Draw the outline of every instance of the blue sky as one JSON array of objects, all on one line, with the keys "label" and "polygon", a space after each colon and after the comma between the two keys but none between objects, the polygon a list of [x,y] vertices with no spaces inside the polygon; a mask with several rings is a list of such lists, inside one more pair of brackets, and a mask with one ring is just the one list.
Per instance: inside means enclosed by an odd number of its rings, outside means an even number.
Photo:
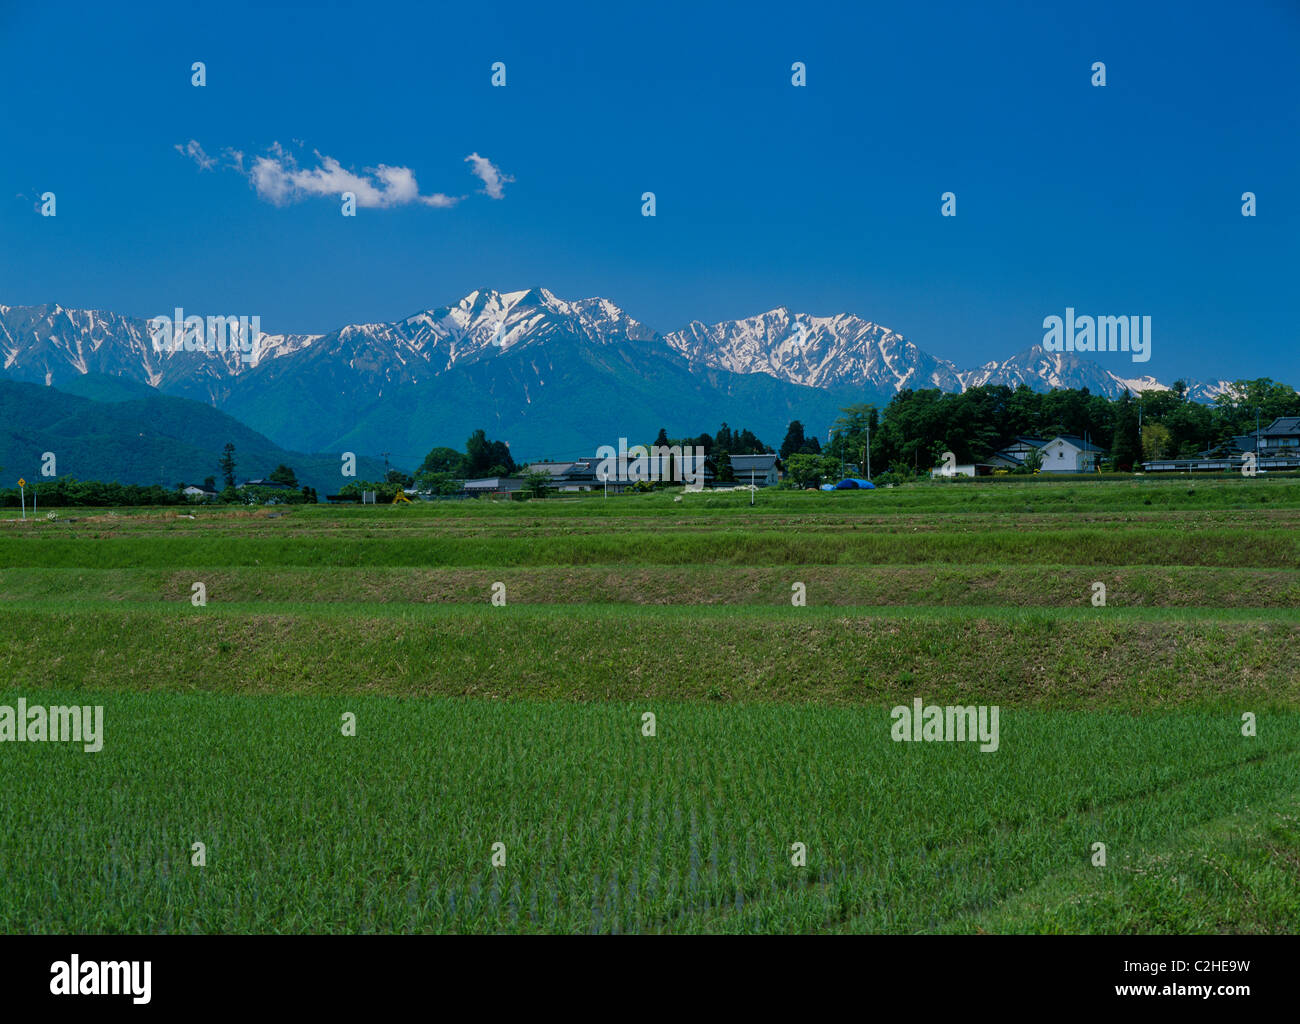
[{"label": "blue sky", "polygon": [[[1300,265],[1300,2],[1144,4],[1087,4],[521,3],[253,6],[225,3],[117,7],[0,3],[0,303],[102,308],[144,316],[173,309],[260,315],[265,330],[323,332],[347,322],[393,320],[488,286],[510,291],[540,284],[567,298],[604,295],[659,331],[756,313],[782,304],[806,313],[854,312],[901,332],[927,351],[969,367],[1038,344],[1047,314],[1151,315],[1154,358],[1138,366],[1122,353],[1097,357],[1115,372],[1208,378],[1268,375],[1300,385],[1295,303]],[[259,156],[279,175],[316,170],[324,157],[359,176],[380,165],[410,170],[422,194],[458,197],[451,207],[414,202],[364,208],[344,219],[337,197],[273,193],[274,174],[259,195],[247,172]],[[473,153],[509,178],[487,195],[468,155]],[[176,149],[193,139],[216,164],[207,171]],[[37,196],[54,191],[58,217],[40,217]],[[957,194],[957,218],[939,216],[943,191]],[[1241,217],[1242,192],[1257,193],[1258,217]],[[807,64],[807,88],[791,87],[792,62]],[[1106,62],[1107,87],[1090,86],[1092,62]],[[656,192],[657,217],[641,217],[641,193]],[[207,63],[207,87],[189,84],[194,60]],[[506,63],[507,87],[490,86],[492,62]]]}]

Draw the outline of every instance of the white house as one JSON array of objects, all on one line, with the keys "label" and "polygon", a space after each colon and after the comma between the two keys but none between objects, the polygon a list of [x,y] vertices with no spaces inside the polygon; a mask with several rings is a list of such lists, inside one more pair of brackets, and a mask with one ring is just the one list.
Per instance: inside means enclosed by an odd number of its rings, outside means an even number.
[{"label": "white house", "polygon": [[1042,457],[1041,472],[1067,472],[1071,473],[1092,472],[1096,470],[1100,456],[1104,454],[1103,449],[1074,435],[1061,435],[1054,438],[1040,449]]},{"label": "white house", "polygon": [[1048,439],[1028,436],[1018,436],[1012,442],[990,456],[988,461],[996,469],[1013,469],[1023,467],[1031,452],[1040,451],[1048,443]]}]

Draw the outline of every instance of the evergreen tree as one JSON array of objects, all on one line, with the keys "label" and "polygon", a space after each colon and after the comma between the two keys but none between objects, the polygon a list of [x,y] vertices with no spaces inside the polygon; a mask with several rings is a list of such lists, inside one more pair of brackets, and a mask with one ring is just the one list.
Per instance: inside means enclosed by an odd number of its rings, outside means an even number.
[{"label": "evergreen tree", "polygon": [[1131,472],[1141,460],[1142,451],[1137,412],[1129,394],[1126,390],[1116,407],[1114,432],[1111,447],[1111,461],[1115,469],[1122,472]]},{"label": "evergreen tree", "polygon": [[236,462],[234,457],[235,449],[233,443],[227,442],[223,449],[223,453],[219,461],[219,468],[227,488],[233,488],[235,484],[235,474]]},{"label": "evergreen tree", "polygon": [[788,459],[790,455],[803,452],[806,440],[802,423],[796,419],[789,424],[785,438],[780,448],[779,453],[782,459]]},{"label": "evergreen tree", "polygon": [[466,475],[472,478],[478,478],[509,474],[516,468],[508,446],[505,442],[487,440],[484,429],[477,429],[466,442]]}]

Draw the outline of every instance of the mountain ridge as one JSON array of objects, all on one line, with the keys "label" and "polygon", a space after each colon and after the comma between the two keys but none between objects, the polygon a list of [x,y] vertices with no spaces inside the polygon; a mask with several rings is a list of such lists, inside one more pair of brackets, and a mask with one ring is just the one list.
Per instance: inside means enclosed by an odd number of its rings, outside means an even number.
[{"label": "mountain ridge", "polygon": [[[147,320],[99,310],[71,310],[60,305],[0,306],[0,378],[55,386],[91,372],[120,377],[223,410],[288,450],[399,450],[406,461],[417,460],[435,443],[459,444],[472,428],[497,426],[520,450],[593,445],[643,429],[643,423],[694,431],[724,419],[774,437],[793,418],[828,426],[840,405],[868,401],[883,404],[904,387],[963,391],[982,384],[1028,385],[1036,390],[1081,386],[1111,398],[1127,392],[1168,388],[1152,377],[1125,378],[1076,353],[1049,353],[1036,346],[968,370],[929,354],[897,331],[851,313],[812,315],[780,306],[754,316],[708,324],[696,320],[666,335],[653,330],[603,296],[566,300],[537,285],[510,293],[478,288],[457,301],[387,322],[343,325],[325,334],[257,333],[249,352],[155,351]],[[1190,398],[1211,402],[1229,383],[1188,381]],[[418,410],[409,424],[402,421],[403,409]]]}]

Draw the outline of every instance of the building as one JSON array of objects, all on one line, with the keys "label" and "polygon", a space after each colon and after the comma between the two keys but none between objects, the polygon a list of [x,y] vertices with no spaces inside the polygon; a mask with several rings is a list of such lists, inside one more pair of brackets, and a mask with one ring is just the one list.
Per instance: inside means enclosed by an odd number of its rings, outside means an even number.
[{"label": "building", "polygon": [[950,467],[944,466],[934,467],[931,472],[931,479],[951,478],[957,476],[969,477],[986,476],[992,475],[997,468],[1006,468],[999,464],[991,462],[983,462],[968,464],[954,464]]},{"label": "building", "polygon": [[1240,455],[1209,454],[1187,459],[1167,458],[1149,460],[1142,463],[1142,471],[1147,472],[1199,472],[1240,470],[1244,463]]},{"label": "building", "polygon": [[473,496],[508,496],[523,490],[524,482],[522,478],[508,477],[497,477],[471,480],[465,480],[463,487],[466,493]]},{"label": "building", "polygon": [[1261,429],[1257,438],[1255,434],[1239,435],[1205,450],[1192,458],[1165,458],[1145,461],[1142,465],[1144,472],[1239,472],[1248,466],[1247,455],[1255,454],[1254,472],[1300,470],[1300,417],[1278,417],[1266,428]]},{"label": "building", "polygon": [[1088,473],[1097,471],[1100,459],[1105,455],[1105,449],[1074,435],[1058,435],[1041,448],[1042,461],[1040,472]]},{"label": "building", "polygon": [[1075,435],[1059,435],[1049,440],[1026,436],[1018,437],[981,462],[936,467],[930,472],[933,479],[957,476],[973,477],[991,475],[996,472],[1026,468],[1030,454],[1037,451],[1040,461],[1039,472],[1076,473],[1095,472],[1106,450]]},{"label": "building", "polygon": [[589,460],[566,462],[539,462],[530,464],[524,467],[523,473],[548,473],[551,477],[550,487],[555,490],[568,492],[589,491],[601,485],[596,478],[596,462]]},{"label": "building", "polygon": [[780,467],[779,458],[775,453],[752,455],[731,455],[730,460],[733,476],[736,483],[758,487],[776,486],[780,479]]},{"label": "building", "polygon": [[1018,436],[1011,442],[989,457],[988,462],[994,469],[1013,469],[1020,468],[1026,465],[1026,459],[1031,451],[1040,451],[1049,443],[1049,439],[1029,436]]},{"label": "building", "polygon": [[187,499],[197,501],[214,500],[218,497],[217,492],[208,490],[193,485],[183,488],[182,492]]},{"label": "building", "polygon": [[1203,458],[1226,457],[1238,457],[1243,453],[1256,451],[1256,438],[1254,434],[1234,436],[1227,441],[1213,446],[1199,453],[1198,457]]},{"label": "building", "polygon": [[616,455],[606,459],[596,456],[582,461],[590,465],[593,475],[595,488],[617,493],[629,489],[639,482],[673,484],[687,486],[697,480],[702,480],[702,487],[714,487],[715,475],[711,459],[693,454],[671,453],[665,456],[648,454],[644,457],[625,456],[621,458]]},{"label": "building", "polygon": [[297,489],[288,484],[276,481],[265,479],[251,479],[239,485],[240,489],[247,487],[258,487],[291,491]]},{"label": "building", "polygon": [[1300,416],[1296,417],[1279,417],[1259,433],[1258,455],[1262,458],[1269,456],[1300,457]]}]

